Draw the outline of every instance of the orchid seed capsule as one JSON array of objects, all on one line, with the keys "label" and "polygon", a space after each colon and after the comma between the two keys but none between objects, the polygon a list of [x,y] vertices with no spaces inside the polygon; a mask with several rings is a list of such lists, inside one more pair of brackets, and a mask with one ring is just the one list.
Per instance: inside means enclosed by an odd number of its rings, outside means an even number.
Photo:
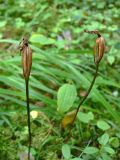
[{"label": "orchid seed capsule", "polygon": [[95,64],[99,64],[99,63],[101,60],[104,54],[105,50],[105,42],[104,38],[103,38],[98,30],[94,30],[90,31],[88,30],[84,30],[84,32],[91,34],[95,34],[99,37],[96,39],[96,42],[94,48],[94,60]]},{"label": "orchid seed capsule", "polygon": [[94,47],[94,60],[95,64],[98,64],[101,60],[104,54],[105,50],[105,41],[103,37],[101,36],[96,39],[96,43]]},{"label": "orchid seed capsule", "polygon": [[23,74],[24,78],[28,79],[30,75],[31,68],[32,64],[32,49],[29,47],[28,40],[25,38],[24,37],[20,43],[19,47],[22,54],[22,60]]}]

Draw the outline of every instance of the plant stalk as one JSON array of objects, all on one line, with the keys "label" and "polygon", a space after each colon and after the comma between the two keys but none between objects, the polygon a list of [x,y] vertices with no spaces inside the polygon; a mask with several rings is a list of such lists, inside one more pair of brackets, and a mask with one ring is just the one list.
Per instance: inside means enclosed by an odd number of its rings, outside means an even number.
[{"label": "plant stalk", "polygon": [[68,140],[71,136],[71,131],[73,127],[74,123],[78,113],[81,106],[84,102],[88,96],[93,87],[94,84],[98,73],[99,63],[96,64],[96,69],[93,79],[89,88],[85,96],[84,98],[83,96],[82,102],[81,100],[77,108],[75,115],[71,124],[71,125],[68,138],[67,140],[68,142]]},{"label": "plant stalk", "polygon": [[30,155],[31,141],[31,131],[30,118],[30,113],[29,100],[29,78],[25,78],[26,90],[26,97],[27,111],[27,115],[28,129],[28,135],[29,133],[28,142],[28,160],[30,160]]}]

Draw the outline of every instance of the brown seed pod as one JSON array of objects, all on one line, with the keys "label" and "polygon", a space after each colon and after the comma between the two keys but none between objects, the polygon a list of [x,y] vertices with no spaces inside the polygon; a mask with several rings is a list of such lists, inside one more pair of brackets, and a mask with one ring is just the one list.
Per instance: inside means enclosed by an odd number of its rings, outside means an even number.
[{"label": "brown seed pod", "polygon": [[99,37],[96,39],[96,42],[94,48],[94,60],[95,64],[98,64],[101,60],[104,54],[105,50],[105,42],[104,38],[103,38],[98,30],[91,30],[93,31],[88,30],[84,30],[84,32],[91,34],[95,34]]},{"label": "brown seed pod", "polygon": [[24,37],[20,43],[19,47],[22,54],[22,62],[23,72],[23,76],[27,79],[28,79],[30,74],[32,63],[32,49],[29,47],[28,40],[25,38]]},{"label": "brown seed pod", "polygon": [[101,60],[104,54],[105,50],[105,41],[103,37],[101,36],[102,37],[98,37],[96,40],[96,42],[94,48],[94,60],[95,64],[98,64]]}]

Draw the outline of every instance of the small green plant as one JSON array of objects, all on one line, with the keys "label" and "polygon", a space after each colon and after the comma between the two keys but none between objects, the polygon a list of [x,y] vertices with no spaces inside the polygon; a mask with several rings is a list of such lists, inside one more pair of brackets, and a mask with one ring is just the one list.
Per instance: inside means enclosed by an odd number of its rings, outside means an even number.
[{"label": "small green plant", "polygon": [[73,147],[72,145],[64,144],[63,143],[62,149],[62,153],[64,160],[81,160],[92,159],[101,160],[105,159],[106,160],[112,160],[115,156],[116,150],[119,146],[120,145],[119,143],[119,139],[116,137],[110,137],[108,133],[106,132],[100,136],[97,140],[98,146],[90,146],[91,140],[90,140],[85,148],[79,153],[78,157],[73,156],[72,151],[72,147]]},{"label": "small green plant", "polygon": [[111,158],[113,158],[115,154],[115,147],[119,147],[119,141],[117,137],[112,137],[110,138],[108,133],[104,133],[101,137],[99,137],[97,141],[98,141],[99,147],[94,147],[88,146],[84,149],[82,155],[83,153],[85,157],[89,155],[91,158],[94,157],[96,157],[96,159],[103,160],[101,159],[111,160]]}]

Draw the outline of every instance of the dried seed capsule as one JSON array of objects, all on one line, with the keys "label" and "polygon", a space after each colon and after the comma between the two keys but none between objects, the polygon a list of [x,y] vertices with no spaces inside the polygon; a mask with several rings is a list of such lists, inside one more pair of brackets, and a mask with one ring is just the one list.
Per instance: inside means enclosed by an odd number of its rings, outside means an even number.
[{"label": "dried seed capsule", "polygon": [[98,64],[101,60],[104,54],[105,50],[105,41],[103,37],[101,37],[103,36],[99,37],[96,39],[96,43],[94,47],[94,60],[95,64]]},{"label": "dried seed capsule", "polygon": [[98,64],[101,60],[104,54],[105,50],[105,42],[104,38],[103,38],[98,30],[94,30],[90,31],[88,30],[84,30],[84,32],[91,34],[95,34],[99,37],[96,39],[96,42],[94,48],[94,60],[95,64]]},{"label": "dried seed capsule", "polygon": [[23,76],[27,79],[28,79],[30,74],[32,63],[32,49],[29,47],[28,40],[25,38],[24,37],[20,43],[19,47],[22,54],[22,62],[23,72]]}]

